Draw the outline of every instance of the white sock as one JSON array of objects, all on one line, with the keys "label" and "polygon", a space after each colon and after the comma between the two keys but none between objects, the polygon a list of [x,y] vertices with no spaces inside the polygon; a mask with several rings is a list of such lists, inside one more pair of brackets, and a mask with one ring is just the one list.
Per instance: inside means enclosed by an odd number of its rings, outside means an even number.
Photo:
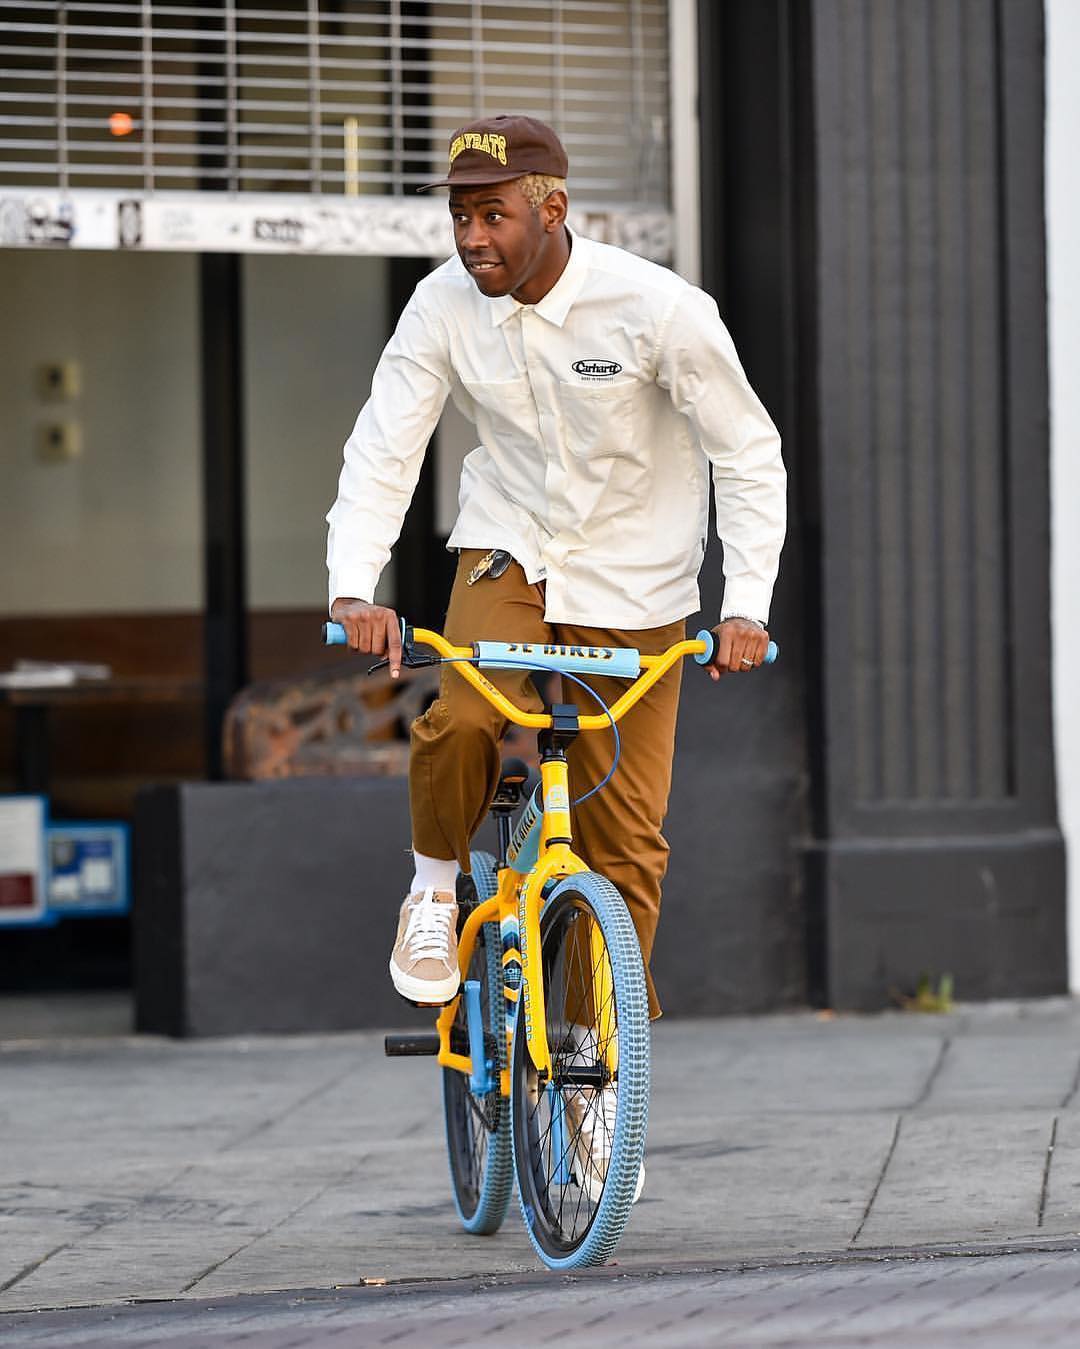
[{"label": "white sock", "polygon": [[446,860],[428,857],[414,850],[414,862],[415,870],[409,893],[414,894],[422,892],[429,888],[438,891],[454,893],[459,869],[456,859]]},{"label": "white sock", "polygon": [[571,1043],[575,1052],[574,1062],[591,1063],[595,1061],[598,1053],[597,1039],[593,1027],[576,1023],[572,1023],[569,1029]]}]

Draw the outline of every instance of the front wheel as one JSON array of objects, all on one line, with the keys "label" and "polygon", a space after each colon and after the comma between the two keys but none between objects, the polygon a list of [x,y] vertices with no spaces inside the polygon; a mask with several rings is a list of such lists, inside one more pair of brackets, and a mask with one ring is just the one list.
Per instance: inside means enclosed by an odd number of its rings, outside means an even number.
[{"label": "front wheel", "polygon": [[[485,1046],[494,1074],[494,1090],[481,1096],[473,1093],[466,1075],[452,1068],[443,1068],[443,1090],[448,1154],[455,1205],[466,1232],[485,1236],[498,1230],[506,1214],[512,1187],[512,1167],[508,1103],[500,1093],[500,1075],[506,1060],[506,1044],[500,925],[496,921],[482,924],[468,970],[462,972],[462,984],[468,979],[479,981]],[[494,859],[486,852],[471,853],[472,880],[459,876],[458,897],[462,920],[473,903],[485,901],[496,893],[497,881]],[[461,996],[451,1031],[451,1047],[457,1052],[469,1054],[465,999]]]},{"label": "front wheel", "polygon": [[635,1195],[644,1151],[649,1095],[649,1019],[644,970],[635,930],[622,898],[609,881],[593,873],[579,873],[560,882],[552,891],[541,916],[540,935],[547,1036],[552,1058],[552,1079],[542,1081],[528,1052],[522,997],[514,1032],[511,1071],[511,1109],[514,1162],[523,1217],[534,1247],[547,1267],[563,1269],[603,1263],[612,1253],[624,1230]]}]

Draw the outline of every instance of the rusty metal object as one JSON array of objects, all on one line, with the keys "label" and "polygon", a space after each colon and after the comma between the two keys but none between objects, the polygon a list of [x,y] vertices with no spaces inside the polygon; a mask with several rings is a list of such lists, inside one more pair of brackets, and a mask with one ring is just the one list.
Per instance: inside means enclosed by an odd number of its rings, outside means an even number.
[{"label": "rusty metal object", "polygon": [[424,710],[438,691],[438,670],[403,671],[400,679],[393,682],[385,672],[375,676],[329,670],[292,680],[277,680],[250,686],[232,699],[223,729],[225,774],[233,780],[261,780],[303,776],[361,776],[406,774],[408,766],[408,726]]}]

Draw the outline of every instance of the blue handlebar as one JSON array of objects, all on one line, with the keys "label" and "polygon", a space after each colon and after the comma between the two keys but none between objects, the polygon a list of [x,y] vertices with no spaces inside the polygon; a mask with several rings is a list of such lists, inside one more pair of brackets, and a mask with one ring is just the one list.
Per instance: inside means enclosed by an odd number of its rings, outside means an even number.
[{"label": "blue handlebar", "polygon": [[[343,626],[330,620],[322,625],[323,645],[347,645],[347,636]],[[694,657],[697,664],[704,665],[710,663],[715,652],[715,636],[711,630],[703,629],[697,635],[697,639],[708,643],[708,650]],[[763,663],[772,665],[779,657],[779,647],[775,642],[770,640]]]},{"label": "blue handlebar", "polygon": [[[706,652],[696,655],[693,660],[700,665],[707,665],[712,661],[716,648],[715,635],[710,629],[703,629],[697,633],[697,640],[703,641],[708,644]],[[770,640],[762,664],[773,664],[779,656],[779,647],[774,641]]]}]

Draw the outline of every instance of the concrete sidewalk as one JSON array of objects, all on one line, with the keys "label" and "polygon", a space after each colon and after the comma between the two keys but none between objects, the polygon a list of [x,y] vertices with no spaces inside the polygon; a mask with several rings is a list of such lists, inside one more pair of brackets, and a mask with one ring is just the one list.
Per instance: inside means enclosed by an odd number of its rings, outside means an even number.
[{"label": "concrete sidewalk", "polygon": [[[6,1040],[0,1048],[0,1311],[101,1304],[112,1300],[220,1296],[234,1293],[531,1271],[538,1267],[514,1205],[498,1237],[476,1239],[461,1233],[448,1193],[438,1073],[431,1060],[385,1060],[379,1035],[185,1042],[107,1035],[94,1039]],[[620,1269],[690,1269],[730,1261],[866,1249],[1059,1237],[1080,1232],[1080,1005],[1056,1002],[962,1010],[947,1017],[816,1018],[813,1014],[656,1025],[646,1191],[616,1255]]]}]

